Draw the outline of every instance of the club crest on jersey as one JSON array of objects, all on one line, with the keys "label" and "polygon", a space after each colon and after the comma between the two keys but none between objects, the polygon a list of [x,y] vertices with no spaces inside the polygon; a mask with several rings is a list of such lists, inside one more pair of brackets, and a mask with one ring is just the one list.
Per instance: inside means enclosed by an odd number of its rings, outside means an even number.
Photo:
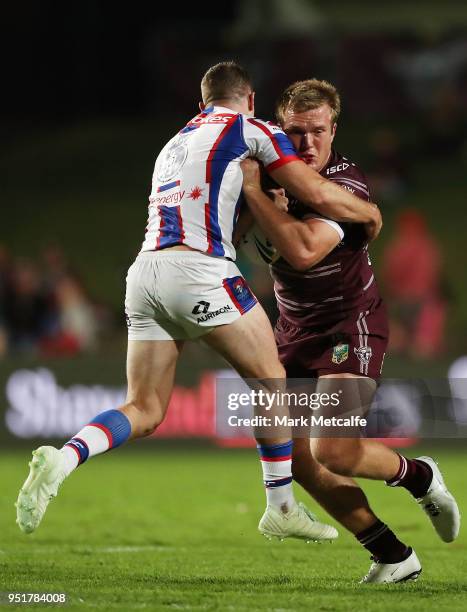
[{"label": "club crest on jersey", "polygon": [[245,281],[241,278],[237,279],[239,280],[235,280],[232,286],[234,291],[238,298],[242,297],[245,290]]},{"label": "club crest on jersey", "polygon": [[367,346],[362,346],[358,348],[355,347],[354,350],[355,353],[360,362],[365,365],[368,365],[370,360],[372,356],[372,351],[371,347]]},{"label": "club crest on jersey", "polygon": [[165,183],[173,178],[178,174],[185,162],[188,154],[188,148],[186,142],[186,137],[179,135],[177,138],[172,140],[162,151],[157,163],[156,172],[156,176],[159,182]]},{"label": "club crest on jersey", "polygon": [[340,343],[333,347],[332,362],[335,364],[340,364],[347,360],[349,356],[349,345],[347,344]]}]

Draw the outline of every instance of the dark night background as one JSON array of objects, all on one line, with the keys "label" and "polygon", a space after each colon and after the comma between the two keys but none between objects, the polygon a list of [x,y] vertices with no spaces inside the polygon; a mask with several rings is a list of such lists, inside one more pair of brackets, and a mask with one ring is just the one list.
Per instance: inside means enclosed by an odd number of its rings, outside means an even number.
[{"label": "dark night background", "polygon": [[[45,358],[51,353],[64,356],[125,347],[122,304],[125,272],[139,248],[144,230],[151,173],[156,155],[167,139],[197,112],[200,77],[209,66],[223,59],[237,59],[252,73],[257,93],[257,116],[272,118],[274,101],[283,88],[295,80],[316,76],[332,81],[340,90],[343,106],[336,142],[337,148],[362,166],[369,179],[372,195],[384,211],[384,234],[371,248],[380,283],[392,311],[395,370],[418,363],[443,373],[454,358],[467,352],[464,330],[467,323],[467,291],[463,280],[467,263],[464,245],[467,152],[466,137],[467,80],[467,9],[459,2],[392,3],[389,8],[364,0],[354,2],[291,0],[222,2],[214,6],[202,4],[182,9],[179,5],[139,2],[122,6],[101,0],[64,3],[49,0],[41,3],[9,3],[1,8],[2,98],[0,281],[0,350],[5,359],[33,355]],[[81,306],[95,332],[88,345],[76,337],[71,349],[56,344],[68,302]],[[272,317],[276,314],[267,271],[240,254],[240,264]],[[423,285],[416,297],[398,294],[397,265],[408,255],[414,271],[403,268]],[[10,319],[26,290],[28,307],[19,341]],[[413,256],[401,251],[400,245],[415,244]],[[414,238],[401,238],[406,230],[420,233]],[[39,303],[47,319],[38,315]]]}]

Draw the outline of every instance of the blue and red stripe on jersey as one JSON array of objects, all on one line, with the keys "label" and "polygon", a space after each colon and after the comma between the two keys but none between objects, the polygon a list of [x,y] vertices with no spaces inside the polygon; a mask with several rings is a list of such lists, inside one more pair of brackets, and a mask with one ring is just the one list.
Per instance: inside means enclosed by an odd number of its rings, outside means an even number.
[{"label": "blue and red stripe on jersey", "polygon": [[158,212],[160,219],[159,231],[157,239],[157,249],[161,249],[183,243],[185,236],[181,214],[180,205],[171,207],[163,205],[158,205]]},{"label": "blue and red stripe on jersey", "polygon": [[159,186],[157,190],[158,193],[166,191],[171,189],[180,185],[180,180],[177,180],[167,184]]},{"label": "blue and red stripe on jersey", "polygon": [[209,186],[209,199],[205,207],[205,220],[208,244],[207,252],[214,255],[221,256],[225,255],[222,239],[222,234],[219,222],[219,196],[223,178],[227,168],[233,160],[242,156],[248,149],[243,136],[243,119],[240,113],[230,118],[216,140],[208,156],[206,166],[206,182]]},{"label": "blue and red stripe on jersey", "polygon": [[242,276],[236,276],[223,279],[223,286],[237,309],[242,315],[248,311],[257,303],[257,299]]},{"label": "blue and red stripe on jersey", "polygon": [[284,133],[280,132],[274,134],[260,122],[253,118],[249,118],[248,121],[262,131],[269,137],[278,156],[278,160],[274,161],[265,168],[267,171],[271,171],[293,161],[299,161],[295,148],[290,140]]}]

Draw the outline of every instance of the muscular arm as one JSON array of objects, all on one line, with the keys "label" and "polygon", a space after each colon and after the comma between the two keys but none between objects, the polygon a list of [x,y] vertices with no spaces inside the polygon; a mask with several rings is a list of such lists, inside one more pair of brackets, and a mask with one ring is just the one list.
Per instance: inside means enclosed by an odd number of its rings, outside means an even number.
[{"label": "muscular arm", "polygon": [[321,176],[302,161],[293,161],[270,172],[270,176],[300,201],[311,207],[318,213],[337,221],[361,223],[365,224],[368,237],[374,240],[378,235],[382,226],[381,215],[377,206],[371,203],[366,202],[355,196],[348,191]]},{"label": "muscular arm", "polygon": [[278,250],[283,258],[294,268],[300,271],[306,270],[320,261],[340,242],[341,237],[335,229],[325,222],[315,219],[310,219],[306,221],[299,221],[287,213],[277,209],[258,184],[244,182],[244,194],[251,212],[256,221],[269,239]]}]

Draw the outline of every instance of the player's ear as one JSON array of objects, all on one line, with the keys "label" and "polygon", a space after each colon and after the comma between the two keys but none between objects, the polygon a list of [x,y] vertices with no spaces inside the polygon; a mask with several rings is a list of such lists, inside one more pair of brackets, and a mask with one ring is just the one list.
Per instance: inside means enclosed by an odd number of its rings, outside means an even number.
[{"label": "player's ear", "polygon": [[253,90],[252,92],[248,94],[248,109],[253,115],[254,113],[254,107],[255,93]]},{"label": "player's ear", "polygon": [[332,131],[331,129],[332,135],[332,139],[334,139],[336,132],[337,127],[337,123],[334,123],[332,127]]},{"label": "player's ear", "polygon": [[205,105],[201,100],[199,103],[199,108],[202,113],[206,107]]}]

